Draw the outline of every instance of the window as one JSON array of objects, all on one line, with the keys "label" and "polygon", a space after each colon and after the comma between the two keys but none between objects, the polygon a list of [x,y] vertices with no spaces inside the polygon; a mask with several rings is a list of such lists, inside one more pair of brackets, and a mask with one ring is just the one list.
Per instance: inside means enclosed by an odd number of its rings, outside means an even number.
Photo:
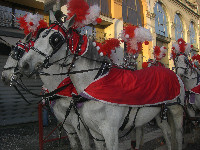
[{"label": "window", "polygon": [[132,23],[130,24],[142,26],[141,13],[139,0],[123,0],[122,3],[122,13],[123,21],[127,23]]},{"label": "window", "polygon": [[183,38],[183,27],[182,22],[179,15],[177,14],[175,14],[175,20],[174,18],[175,28],[175,38],[176,42],[179,38]]},{"label": "window", "polygon": [[191,22],[190,25],[189,29],[190,33],[190,42],[191,44],[195,44],[196,43],[195,34],[194,22]]},{"label": "window", "polygon": [[96,29],[94,27],[90,26],[84,26],[86,27],[82,27],[80,31],[80,34],[84,35],[84,34],[91,38],[95,38],[96,36]]},{"label": "window", "polygon": [[156,34],[162,35],[163,36],[168,37],[167,25],[166,16],[164,11],[160,3],[157,2],[154,8],[154,12],[156,16],[155,17],[155,28]]},{"label": "window", "polygon": [[109,16],[109,0],[86,0],[86,1],[90,6],[96,4],[101,8],[101,14],[107,16]]}]

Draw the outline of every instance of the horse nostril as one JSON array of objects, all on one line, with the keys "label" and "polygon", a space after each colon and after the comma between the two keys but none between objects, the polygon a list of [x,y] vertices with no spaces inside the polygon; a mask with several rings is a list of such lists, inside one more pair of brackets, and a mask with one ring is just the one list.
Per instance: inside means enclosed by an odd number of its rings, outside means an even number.
[{"label": "horse nostril", "polygon": [[29,64],[26,62],[25,61],[22,68],[25,70],[28,70],[29,68]]},{"label": "horse nostril", "polygon": [[38,62],[40,63],[38,63],[35,65],[35,69],[37,69],[37,70],[41,68],[42,64],[43,63]]}]

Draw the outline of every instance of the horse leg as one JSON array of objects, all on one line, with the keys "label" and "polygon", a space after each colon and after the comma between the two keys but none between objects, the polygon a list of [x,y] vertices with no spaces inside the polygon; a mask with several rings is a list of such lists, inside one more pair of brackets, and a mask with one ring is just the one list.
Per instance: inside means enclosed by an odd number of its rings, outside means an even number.
[{"label": "horse leg", "polygon": [[75,129],[79,138],[81,145],[83,150],[92,150],[90,143],[89,134],[88,132],[82,123],[80,123],[80,129],[77,128],[78,122],[76,122],[74,127],[77,127]]},{"label": "horse leg", "polygon": [[155,117],[158,127],[162,130],[164,138],[166,142],[166,144],[168,148],[168,150],[171,150],[171,130],[169,125],[167,121],[168,120],[161,120],[160,116],[158,115]]},{"label": "horse leg", "polygon": [[107,149],[108,150],[116,150],[120,149],[118,147],[119,143],[118,138],[118,127],[115,127],[113,124],[113,126],[110,124],[106,122],[101,129],[103,136],[104,137]]},{"label": "horse leg", "polygon": [[[103,136],[96,132],[92,130],[90,130],[90,132],[93,138],[96,138],[93,140],[95,145],[96,150],[106,150],[105,143]],[[102,141],[97,141],[99,140],[104,140]]]},{"label": "horse leg", "polygon": [[[74,128],[71,126],[65,124],[64,123],[63,128],[66,130],[67,134],[70,144],[72,150],[80,150],[80,145],[78,139],[78,137]],[[69,134],[71,133],[76,133],[74,134]]]},{"label": "horse leg", "polygon": [[139,150],[141,143],[142,145],[143,137],[143,127],[137,127],[136,130],[136,143],[135,150]]},{"label": "horse leg", "polygon": [[[182,150],[182,131],[183,115],[183,110],[181,105],[173,105],[169,107],[170,113],[173,116],[171,116],[173,118],[170,118],[170,116],[169,117],[169,121],[173,121],[171,125],[172,141],[173,143],[174,139],[175,138],[176,143],[175,147],[173,147],[171,148],[173,149],[175,148],[175,150]],[[174,130],[175,132],[175,137],[174,136]]]}]

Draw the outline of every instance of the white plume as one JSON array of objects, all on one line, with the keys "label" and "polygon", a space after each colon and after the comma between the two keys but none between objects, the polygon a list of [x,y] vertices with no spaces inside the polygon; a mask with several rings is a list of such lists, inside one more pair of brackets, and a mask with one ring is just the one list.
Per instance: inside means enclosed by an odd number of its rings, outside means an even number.
[{"label": "white plume", "polygon": [[100,7],[98,5],[94,5],[90,7],[88,11],[88,15],[86,15],[86,20],[83,20],[82,24],[87,25],[91,23],[96,21],[96,20],[100,15]]},{"label": "white plume", "polygon": [[[36,31],[38,26],[39,26],[39,22],[40,18],[37,14],[33,15],[34,14],[31,13],[27,14],[27,15],[25,19],[26,23],[27,21],[28,29],[32,32]],[[32,22],[34,24],[32,26],[28,23]]]},{"label": "white plume", "polygon": [[150,30],[142,27],[139,27],[135,29],[135,38],[137,41],[138,42],[142,42],[143,43],[145,41],[152,41],[152,36]]},{"label": "white plume", "polygon": [[191,50],[192,49],[191,44],[187,43],[187,45],[185,47],[185,54],[188,55],[190,54]]},{"label": "white plume", "polygon": [[177,55],[180,51],[180,48],[178,44],[177,43],[173,43],[172,46],[173,47],[176,49],[174,51]]}]

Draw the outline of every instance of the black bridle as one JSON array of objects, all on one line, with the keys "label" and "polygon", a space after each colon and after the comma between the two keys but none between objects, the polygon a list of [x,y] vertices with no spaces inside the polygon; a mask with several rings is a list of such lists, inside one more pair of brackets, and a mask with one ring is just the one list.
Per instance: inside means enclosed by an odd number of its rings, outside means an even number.
[{"label": "black bridle", "polygon": [[[16,44],[16,46],[13,46],[11,51],[9,55],[10,57],[17,61],[16,66],[7,67],[6,69],[4,66],[3,70],[9,70],[14,69],[14,73],[15,72],[18,70],[18,63],[20,59],[21,59],[25,52],[25,49],[29,48],[28,47],[28,45],[23,43],[20,41],[19,40]],[[25,48],[20,47],[22,46]]]},{"label": "black bridle", "polygon": [[59,29],[61,29],[66,32],[67,32],[65,28],[58,22],[55,22],[50,28],[46,30],[42,36],[43,38],[47,36],[51,30],[53,30],[54,27],[58,26],[58,30],[57,31],[59,32],[54,32],[49,38],[49,42],[53,50],[51,54],[49,55],[46,54],[42,52],[38,49],[34,47],[34,46],[30,48],[32,50],[36,52],[44,57],[45,57],[45,59],[42,65],[41,66],[37,66],[39,67],[30,74],[31,75],[32,75],[38,71],[38,69],[45,68],[47,68],[51,66],[53,64],[49,62],[49,60],[61,47],[66,41],[67,39],[65,36],[60,33]]},{"label": "black bridle", "polygon": [[[175,69],[176,74],[178,69],[183,69],[185,74],[187,74],[188,70],[190,66],[190,63],[188,58],[186,54],[181,52],[177,54],[174,60],[175,64],[174,62],[176,70]],[[186,65],[186,67],[181,67],[177,66],[178,61],[178,57],[180,56],[183,55],[184,57],[184,61]]]}]

